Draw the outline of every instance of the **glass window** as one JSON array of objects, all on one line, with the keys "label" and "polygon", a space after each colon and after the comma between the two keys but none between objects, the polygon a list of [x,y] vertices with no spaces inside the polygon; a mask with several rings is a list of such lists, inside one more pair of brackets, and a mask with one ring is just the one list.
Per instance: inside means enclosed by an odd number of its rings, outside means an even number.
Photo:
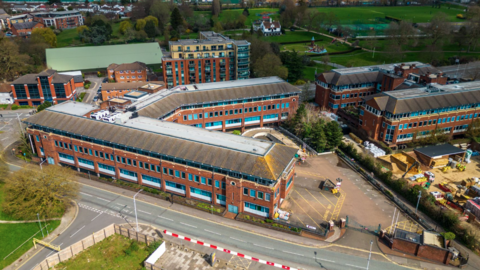
[{"label": "glass window", "polygon": [[175,177],[180,177],[180,172],[176,170],[175,171]]},{"label": "glass window", "polygon": [[215,180],[215,187],[218,188],[219,188],[219,181],[217,180]]},{"label": "glass window", "polygon": [[167,174],[167,168],[163,167],[163,174]]},{"label": "glass window", "polygon": [[173,176],[174,174],[174,170],[173,169],[169,169],[169,175]]},{"label": "glass window", "polygon": [[188,180],[191,181],[193,180],[193,178],[192,174],[188,174]]},{"label": "glass window", "polygon": [[265,194],[265,199],[266,201],[270,201],[270,196],[272,196],[268,193]]},{"label": "glass window", "polygon": [[201,177],[201,184],[206,184],[206,178],[205,177]]},{"label": "glass window", "polygon": [[255,197],[256,191],[252,189],[250,191],[250,195],[251,197]]},{"label": "glass window", "polygon": [[207,179],[207,183],[210,187],[212,184],[212,179]]},{"label": "glass window", "polygon": [[248,195],[248,188],[244,188],[243,191],[243,195]]},{"label": "glass window", "polygon": [[199,176],[195,175],[194,177],[194,181],[198,183],[200,178]]},{"label": "glass window", "polygon": [[263,201],[264,195],[263,197],[264,193],[259,191],[258,193],[257,191],[257,195],[258,199],[262,199]]}]

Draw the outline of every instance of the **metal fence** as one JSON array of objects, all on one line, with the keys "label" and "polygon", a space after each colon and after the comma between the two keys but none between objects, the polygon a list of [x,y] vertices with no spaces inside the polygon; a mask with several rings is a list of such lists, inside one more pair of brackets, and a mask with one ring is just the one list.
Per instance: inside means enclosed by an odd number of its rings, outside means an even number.
[{"label": "metal fence", "polygon": [[356,221],[350,217],[348,216],[346,216],[346,227],[362,232],[371,234],[376,235],[378,236],[381,229],[381,224],[380,224],[377,226],[370,226],[361,224]]}]

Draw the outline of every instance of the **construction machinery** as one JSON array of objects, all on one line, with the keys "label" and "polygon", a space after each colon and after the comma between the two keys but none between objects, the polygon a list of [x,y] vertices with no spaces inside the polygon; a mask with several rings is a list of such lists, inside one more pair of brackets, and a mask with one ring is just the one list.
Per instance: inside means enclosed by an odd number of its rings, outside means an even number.
[{"label": "construction machinery", "polygon": [[420,174],[421,172],[421,170],[419,168],[419,164],[416,160],[407,170],[404,174],[403,176],[402,174],[402,178],[404,178],[412,168],[416,166],[417,168],[417,172],[418,170]]},{"label": "construction machinery", "polygon": [[466,167],[466,166],[460,163],[457,163],[456,168],[459,169],[457,170],[461,172],[465,171]]},{"label": "construction machinery", "polygon": [[445,166],[441,169],[442,171],[442,172],[446,173],[447,172],[452,168],[449,166]]}]

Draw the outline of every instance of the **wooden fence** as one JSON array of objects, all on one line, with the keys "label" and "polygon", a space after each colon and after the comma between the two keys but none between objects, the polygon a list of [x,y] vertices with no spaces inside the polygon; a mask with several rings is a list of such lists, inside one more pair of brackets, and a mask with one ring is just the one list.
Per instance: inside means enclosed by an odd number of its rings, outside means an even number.
[{"label": "wooden fence", "polygon": [[81,252],[86,249],[92,246],[110,236],[114,234],[118,234],[140,242],[145,243],[148,245],[152,243],[157,239],[151,236],[136,232],[136,231],[131,229],[125,228],[115,224],[112,224],[94,233],[90,236],[86,237],[80,241],[64,249],[59,252],[48,257],[33,268],[32,270],[45,270],[50,269],[61,262],[68,260]]}]

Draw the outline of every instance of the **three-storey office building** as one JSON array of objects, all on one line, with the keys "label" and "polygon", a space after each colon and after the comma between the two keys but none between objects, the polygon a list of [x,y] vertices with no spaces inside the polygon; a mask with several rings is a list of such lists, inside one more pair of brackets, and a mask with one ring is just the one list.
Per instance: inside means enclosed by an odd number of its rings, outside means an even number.
[{"label": "three-storey office building", "polygon": [[204,202],[227,207],[228,211],[234,213],[243,212],[264,217],[273,217],[282,199],[286,198],[293,185],[295,157],[297,150],[283,145],[225,133],[213,131],[145,117],[137,117],[131,112],[126,112],[127,116],[119,119],[129,119],[110,123],[84,117],[99,108],[87,104],[68,102],[47,109],[25,120],[34,151],[38,156],[47,160],[49,164],[59,164],[72,167],[80,171],[94,173],[99,176],[113,178],[135,183]]},{"label": "three-storey office building", "polygon": [[419,62],[408,62],[410,63],[395,64],[335,69],[331,71],[319,74],[316,79],[316,85],[315,102],[322,108],[335,112],[339,109],[349,106],[358,106],[362,104],[364,98],[379,92],[416,88],[432,83],[446,84],[447,79],[441,71],[428,64],[424,64]]},{"label": "three-storey office building", "polygon": [[480,82],[474,81],[465,83],[448,85],[432,84],[425,87],[381,93],[364,98],[365,104],[361,107],[359,119],[359,128],[363,130],[373,139],[382,141],[392,147],[426,137],[445,134],[451,137],[464,134],[470,124],[480,116],[478,111],[480,107]]},{"label": "three-storey office building", "polygon": [[162,57],[162,62],[165,82],[168,88],[178,85],[184,85],[196,83],[203,83],[245,79],[249,78],[250,58],[250,43],[244,40],[233,40],[211,31],[199,32],[199,39],[188,39],[169,42],[169,54]]},{"label": "three-storey office building", "polygon": [[70,75],[60,74],[53,70],[49,69],[37,74],[27,74],[17,79],[11,83],[12,91],[13,97],[14,95],[15,104],[20,105],[38,106],[47,100],[55,104],[70,100],[74,100],[76,97],[76,88],[74,80],[74,76]]},{"label": "three-storey office building", "polygon": [[139,115],[213,130],[220,130],[224,131],[236,129],[244,131],[246,127],[262,126],[276,124],[285,120],[297,110],[300,90],[281,79],[277,77],[266,77],[253,79],[179,86],[153,94],[149,99],[132,104],[131,108]]}]

